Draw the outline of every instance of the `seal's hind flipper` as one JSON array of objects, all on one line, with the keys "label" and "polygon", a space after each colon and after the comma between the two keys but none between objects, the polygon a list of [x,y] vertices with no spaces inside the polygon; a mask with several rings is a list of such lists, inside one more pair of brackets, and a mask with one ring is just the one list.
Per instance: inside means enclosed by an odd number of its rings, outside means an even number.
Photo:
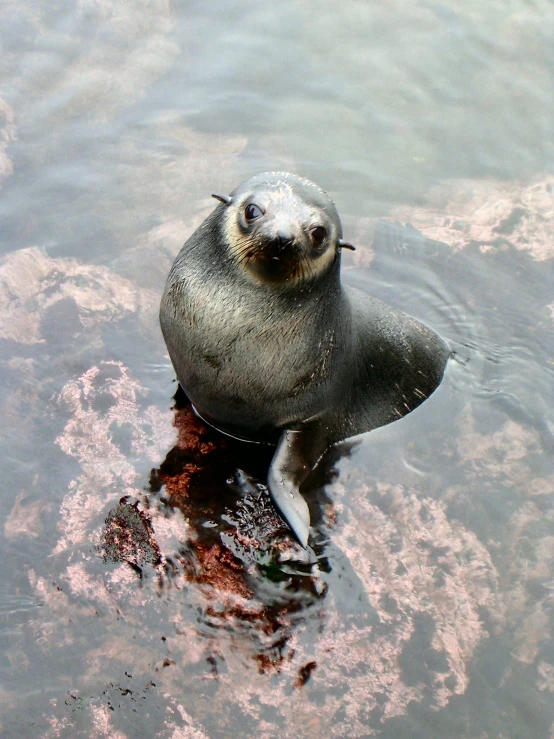
[{"label": "seal's hind flipper", "polygon": [[309,536],[310,516],[308,507],[299,490],[300,486],[308,476],[325,451],[327,445],[322,434],[314,423],[299,428],[286,430],[282,433],[268,472],[268,487],[273,500],[281,515],[291,528],[301,545],[306,548]]}]

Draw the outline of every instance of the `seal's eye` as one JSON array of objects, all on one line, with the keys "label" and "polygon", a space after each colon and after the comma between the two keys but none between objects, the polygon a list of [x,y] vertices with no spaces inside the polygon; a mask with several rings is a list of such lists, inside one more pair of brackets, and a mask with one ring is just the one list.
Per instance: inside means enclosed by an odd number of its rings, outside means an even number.
[{"label": "seal's eye", "polygon": [[245,210],[245,217],[247,221],[252,221],[257,219],[264,215],[264,213],[259,206],[253,204],[249,204]]},{"label": "seal's eye", "polygon": [[311,229],[309,233],[314,246],[319,247],[323,244],[327,235],[326,229],[322,226],[318,226]]}]

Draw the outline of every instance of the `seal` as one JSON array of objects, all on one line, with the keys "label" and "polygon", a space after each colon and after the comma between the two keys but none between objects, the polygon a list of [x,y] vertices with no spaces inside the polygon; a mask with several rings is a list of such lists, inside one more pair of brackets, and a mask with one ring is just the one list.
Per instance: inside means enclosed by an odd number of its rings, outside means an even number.
[{"label": "seal", "polygon": [[183,246],[172,266],[161,303],[160,324],[177,377],[198,416],[217,429],[239,439],[277,445],[268,473],[268,486],[272,499],[304,548],[309,538],[310,514],[299,489],[331,445],[401,418],[422,403],[440,383],[449,354],[446,344],[431,330],[405,314],[356,289],[342,285],[340,277],[341,249],[354,247],[343,239],[341,222],[332,199],[314,183],[290,173],[273,172],[256,175],[233,190],[230,196],[213,195],[221,202]]}]

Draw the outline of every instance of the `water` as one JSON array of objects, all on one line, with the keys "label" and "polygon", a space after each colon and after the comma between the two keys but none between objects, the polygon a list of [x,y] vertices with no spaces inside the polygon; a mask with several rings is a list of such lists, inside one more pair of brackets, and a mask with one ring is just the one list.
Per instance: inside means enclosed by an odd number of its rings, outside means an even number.
[{"label": "water", "polygon": [[[554,8],[550,2],[238,3],[62,2],[49,6],[29,0],[2,4],[0,71],[0,222],[3,261],[0,265],[0,340],[3,474],[0,606],[1,735],[8,737],[313,737],[548,737],[554,730],[554,645],[552,627],[553,488],[552,440],[554,177]],[[332,194],[357,253],[345,256],[344,278],[429,324],[456,350],[441,388],[424,405],[401,421],[362,437],[325,463],[308,493],[315,525],[312,554],[298,562],[263,490],[265,459],[194,426],[186,408],[172,411],[175,385],[157,322],[157,307],[168,269],[181,244],[212,208],[211,192],[229,192],[241,179],[267,169],[288,169],[310,177]],[[264,540],[280,545],[280,559]]]}]

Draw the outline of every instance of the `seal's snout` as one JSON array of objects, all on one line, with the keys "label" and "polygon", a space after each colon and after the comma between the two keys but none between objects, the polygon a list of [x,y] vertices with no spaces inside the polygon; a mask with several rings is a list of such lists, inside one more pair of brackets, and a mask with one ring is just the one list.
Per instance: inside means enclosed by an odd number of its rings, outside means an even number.
[{"label": "seal's snout", "polygon": [[281,229],[277,231],[275,241],[276,239],[277,244],[280,249],[284,249],[292,245],[294,240],[294,236],[289,232]]},{"label": "seal's snout", "polygon": [[281,232],[277,232],[273,237],[260,244],[258,248],[249,261],[249,268],[260,278],[264,281],[276,283],[284,282],[294,277],[297,271],[299,258],[295,246],[295,240],[292,235]]}]

